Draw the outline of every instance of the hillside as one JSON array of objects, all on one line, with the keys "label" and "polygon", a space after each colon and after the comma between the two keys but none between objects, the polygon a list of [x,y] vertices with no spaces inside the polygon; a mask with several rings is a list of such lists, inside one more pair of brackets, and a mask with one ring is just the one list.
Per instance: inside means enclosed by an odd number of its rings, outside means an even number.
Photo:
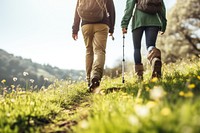
[{"label": "hillside", "polygon": [[46,86],[47,86],[52,82],[55,80],[67,79],[76,80],[83,80],[79,77],[84,77],[84,71],[72,70],[66,70],[60,69],[57,67],[53,67],[50,65],[43,65],[36,63],[32,62],[32,60],[30,59],[25,59],[21,57],[17,57],[12,54],[10,54],[5,51],[1,49],[0,50],[0,80],[6,79],[6,85],[12,85],[13,83],[13,78],[16,77],[17,79],[16,83],[14,84],[18,84],[22,85],[23,88],[25,83],[24,78],[25,74],[26,76],[26,78],[34,80],[34,84],[35,84],[40,88],[44,83],[44,81]]},{"label": "hillside", "polygon": [[98,93],[88,93],[86,83],[84,82],[73,83],[69,80],[55,82],[46,89],[35,92],[17,90],[9,94],[4,90],[3,94],[0,98],[0,132],[4,132],[21,133],[25,132],[34,133],[97,133],[95,132],[104,133],[200,133],[200,102],[200,63],[199,59],[189,60],[186,59],[178,62],[165,65],[163,65],[163,78],[159,80],[156,78],[149,80],[150,76],[150,72],[146,70],[144,77],[144,81],[138,82],[134,76],[130,73],[125,73],[125,83],[121,83],[121,77],[113,79],[108,77],[104,77]]}]

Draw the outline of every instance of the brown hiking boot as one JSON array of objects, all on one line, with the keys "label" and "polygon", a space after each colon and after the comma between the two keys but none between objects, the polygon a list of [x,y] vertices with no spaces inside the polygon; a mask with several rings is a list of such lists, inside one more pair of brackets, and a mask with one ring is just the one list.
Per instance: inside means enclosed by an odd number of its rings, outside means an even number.
[{"label": "brown hiking boot", "polygon": [[149,53],[147,57],[150,62],[152,69],[152,74],[151,78],[158,77],[156,78],[161,78],[162,75],[161,70],[162,66],[161,57],[161,51],[159,49],[155,48],[153,48]]},{"label": "brown hiking boot", "polygon": [[154,58],[152,61],[152,74],[151,78],[158,77],[156,78],[161,78],[161,74],[162,76],[161,71],[162,63],[160,59],[158,58]]},{"label": "brown hiking boot", "polygon": [[138,80],[143,80],[143,73],[144,69],[143,68],[143,64],[136,64],[135,67],[135,71],[138,77]]}]

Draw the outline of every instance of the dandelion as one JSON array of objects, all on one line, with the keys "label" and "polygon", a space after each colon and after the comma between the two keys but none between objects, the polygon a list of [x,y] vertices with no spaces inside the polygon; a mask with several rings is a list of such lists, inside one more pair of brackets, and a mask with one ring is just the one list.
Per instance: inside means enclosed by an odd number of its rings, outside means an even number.
[{"label": "dandelion", "polygon": [[141,117],[145,117],[149,115],[150,112],[148,107],[143,105],[136,105],[134,108],[136,114]]},{"label": "dandelion", "polygon": [[9,113],[7,113],[6,116],[9,117],[12,115]]},{"label": "dandelion", "polygon": [[200,76],[198,76],[197,77],[200,81]]},{"label": "dandelion", "polygon": [[44,78],[45,81],[48,81],[48,78]]},{"label": "dandelion", "polygon": [[34,106],[35,103],[31,101],[30,104],[32,106]]},{"label": "dandelion", "polygon": [[11,102],[14,103],[15,101],[15,99],[11,99]]},{"label": "dandelion", "polygon": [[30,120],[29,122],[30,124],[34,124],[34,120]]},{"label": "dandelion", "polygon": [[15,87],[15,85],[11,85],[11,88],[14,89]]},{"label": "dandelion", "polygon": [[143,101],[143,99],[141,98],[136,98],[135,102],[138,104],[141,104]]},{"label": "dandelion", "polygon": [[193,97],[194,96],[193,92],[190,91],[184,94],[186,95],[183,96],[190,98],[188,97]]},{"label": "dandelion", "polygon": [[196,87],[195,84],[189,84],[188,87],[190,89],[194,89]]},{"label": "dandelion", "polygon": [[79,125],[81,128],[86,129],[89,127],[89,123],[85,120],[81,121]]},{"label": "dandelion", "polygon": [[3,84],[7,83],[6,82],[6,80],[4,79],[0,82]]},{"label": "dandelion", "polygon": [[147,87],[145,88],[147,92],[151,90],[149,89],[151,88]]},{"label": "dandelion", "polygon": [[30,79],[30,82],[33,83],[34,83],[34,79]]},{"label": "dandelion", "polygon": [[151,82],[157,82],[158,80],[157,76],[156,78],[155,76],[152,80],[151,78]]},{"label": "dandelion", "polygon": [[13,81],[16,82],[17,81],[17,77],[13,77]]},{"label": "dandelion", "polygon": [[179,94],[180,96],[184,96],[186,94],[182,91],[180,91]]},{"label": "dandelion", "polygon": [[4,104],[5,105],[6,104],[5,99],[1,99],[0,102],[0,104]]},{"label": "dandelion", "polygon": [[150,97],[151,99],[158,100],[162,98],[165,94],[165,92],[161,86],[155,86],[150,92]]},{"label": "dandelion", "polygon": [[23,72],[24,77],[25,76],[28,76],[30,74],[27,72]]},{"label": "dandelion", "polygon": [[165,109],[164,107],[161,111],[161,115],[166,116],[170,115],[171,113],[171,112],[170,108],[165,107]]},{"label": "dandelion", "polygon": [[5,96],[7,92],[8,92],[6,87],[4,87],[3,90],[3,96]]},{"label": "dandelion", "polygon": [[129,120],[130,124],[134,126],[135,125],[139,125],[139,121],[137,117],[133,115],[130,115],[128,118],[128,122]]}]

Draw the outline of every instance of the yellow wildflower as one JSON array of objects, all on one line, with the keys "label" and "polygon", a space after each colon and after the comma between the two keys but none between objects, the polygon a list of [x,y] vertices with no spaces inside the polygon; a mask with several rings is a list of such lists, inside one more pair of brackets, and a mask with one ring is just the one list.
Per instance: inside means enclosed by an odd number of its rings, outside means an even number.
[{"label": "yellow wildflower", "polygon": [[14,89],[15,87],[15,85],[11,85],[11,88]]},{"label": "yellow wildflower", "polygon": [[15,102],[15,99],[12,98],[10,101],[13,103]]},{"label": "yellow wildflower", "polygon": [[151,88],[147,87],[145,88],[147,92],[151,90],[149,89]]},{"label": "yellow wildflower", "polygon": [[180,91],[179,94],[180,96],[184,96],[186,94],[182,91]]},{"label": "yellow wildflower", "polygon": [[143,101],[143,99],[141,98],[136,98],[135,101],[137,104],[141,104]]},{"label": "yellow wildflower", "polygon": [[158,80],[157,76],[156,78],[155,76],[152,80],[151,78],[151,82],[157,82]]},{"label": "yellow wildflower", "polygon": [[189,84],[188,87],[189,89],[193,89],[197,86],[194,84]]},{"label": "yellow wildflower", "polygon": [[30,104],[32,107],[35,103],[31,101]]},{"label": "yellow wildflower", "polygon": [[4,78],[1,82],[2,84],[6,83],[6,80]]},{"label": "yellow wildflower", "polygon": [[194,96],[193,92],[189,91],[190,92],[185,93],[185,97],[193,97]]},{"label": "yellow wildflower", "polygon": [[198,76],[197,77],[200,81],[200,76]]},{"label": "yellow wildflower", "polygon": [[7,113],[6,116],[9,117],[12,115],[9,113]]},{"label": "yellow wildflower", "polygon": [[171,112],[170,108],[165,107],[165,109],[164,107],[161,111],[161,113],[163,116],[167,116],[171,114]]}]

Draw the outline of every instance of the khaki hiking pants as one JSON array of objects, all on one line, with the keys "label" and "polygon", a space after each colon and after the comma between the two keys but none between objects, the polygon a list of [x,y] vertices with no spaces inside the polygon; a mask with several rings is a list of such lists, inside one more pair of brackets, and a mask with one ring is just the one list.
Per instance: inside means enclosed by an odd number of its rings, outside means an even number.
[{"label": "khaki hiking pants", "polygon": [[103,74],[104,66],[105,62],[106,46],[109,29],[109,27],[105,24],[87,24],[82,26],[82,32],[86,48],[86,78],[89,83],[91,79],[95,77],[99,78],[99,80],[102,78]]}]

